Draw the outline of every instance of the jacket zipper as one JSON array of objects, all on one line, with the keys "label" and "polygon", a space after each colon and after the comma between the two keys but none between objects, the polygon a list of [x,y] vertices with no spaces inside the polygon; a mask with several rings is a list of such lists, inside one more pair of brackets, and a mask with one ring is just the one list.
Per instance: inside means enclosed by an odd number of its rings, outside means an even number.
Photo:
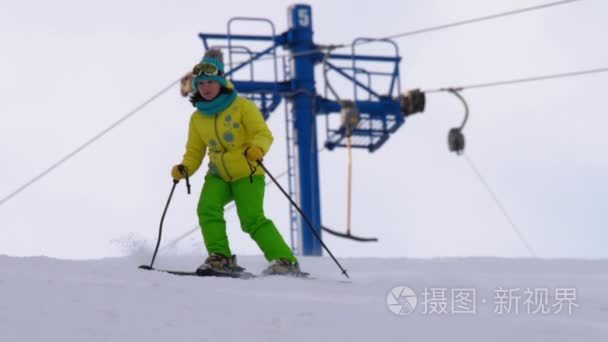
[{"label": "jacket zipper", "polygon": [[221,140],[217,126],[217,121],[218,117],[220,114],[219,113],[215,115],[214,122],[214,128],[216,135],[216,137],[218,141],[224,150],[221,154],[221,158],[222,164],[227,175],[229,179],[229,181],[232,181],[232,176],[231,176],[225,163],[224,156],[225,152],[227,152],[227,148],[224,145]]}]

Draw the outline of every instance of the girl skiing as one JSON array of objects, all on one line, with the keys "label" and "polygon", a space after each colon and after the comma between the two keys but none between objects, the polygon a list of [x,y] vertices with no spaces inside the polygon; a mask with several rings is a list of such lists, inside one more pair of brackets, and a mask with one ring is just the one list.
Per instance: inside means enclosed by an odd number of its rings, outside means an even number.
[{"label": "girl skiing", "polygon": [[[174,179],[178,180],[196,173],[206,153],[209,157],[208,169],[197,207],[198,218],[207,251],[209,255],[205,262],[199,268],[199,272],[208,270],[225,273],[241,272],[245,269],[238,266],[229,246],[224,217],[224,206],[234,199],[242,230],[250,235],[257,244],[270,264],[263,274],[291,274],[296,275],[300,272],[297,260],[272,221],[264,215],[263,207],[265,186],[264,173],[257,163],[268,151],[274,139],[261,113],[254,103],[238,94],[232,83],[225,78],[221,50],[207,50],[201,62],[194,67],[192,85],[194,92],[189,101],[198,109],[191,115],[186,150],[181,163],[172,167],[171,174]],[[179,171],[185,169],[185,174]]]}]

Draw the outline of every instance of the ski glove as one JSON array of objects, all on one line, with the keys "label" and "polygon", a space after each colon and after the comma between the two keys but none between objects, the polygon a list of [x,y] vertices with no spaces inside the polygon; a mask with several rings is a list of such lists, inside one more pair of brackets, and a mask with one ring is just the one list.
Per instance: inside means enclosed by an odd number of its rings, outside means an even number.
[{"label": "ski glove", "polygon": [[264,152],[261,148],[254,145],[248,147],[245,152],[246,158],[250,161],[256,161],[262,159]]},{"label": "ski glove", "polygon": [[173,179],[178,180],[182,179],[186,177],[187,176],[180,171],[180,166],[182,167],[188,172],[187,168],[184,166],[180,164],[181,165],[176,165],[172,167],[171,173],[171,177],[172,175]]}]

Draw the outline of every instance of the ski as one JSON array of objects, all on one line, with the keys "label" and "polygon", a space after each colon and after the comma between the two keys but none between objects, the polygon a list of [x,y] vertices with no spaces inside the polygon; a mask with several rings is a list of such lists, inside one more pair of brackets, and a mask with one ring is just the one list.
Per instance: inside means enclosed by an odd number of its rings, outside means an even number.
[{"label": "ski", "polygon": [[148,266],[143,265],[138,268],[142,269],[166,273],[174,275],[183,276],[211,277],[222,277],[229,278],[248,279],[255,278],[255,275],[251,273],[243,271],[235,272],[224,272],[211,269],[199,269],[195,271],[184,271],[152,268]]},{"label": "ski", "polygon": [[224,277],[234,278],[247,279],[255,278],[256,277],[253,273],[245,272],[243,268],[241,271],[231,272],[227,271],[225,272],[216,270],[209,268],[200,268],[195,271],[197,276],[201,276],[203,277],[207,276]]},{"label": "ski", "polygon": [[312,276],[307,272],[300,272],[296,274],[262,274],[256,275],[252,273],[243,271],[235,272],[225,272],[214,270],[209,268],[203,269],[200,268],[195,271],[184,271],[152,268],[146,265],[143,265],[138,268],[142,269],[166,273],[174,275],[183,276],[213,277],[222,277],[229,278],[246,279],[270,277],[278,277],[295,278],[312,280],[317,278]]},{"label": "ski", "polygon": [[311,277],[309,272],[300,272],[296,274],[260,274],[259,277],[282,277],[293,278],[312,279],[316,279],[315,277]]}]

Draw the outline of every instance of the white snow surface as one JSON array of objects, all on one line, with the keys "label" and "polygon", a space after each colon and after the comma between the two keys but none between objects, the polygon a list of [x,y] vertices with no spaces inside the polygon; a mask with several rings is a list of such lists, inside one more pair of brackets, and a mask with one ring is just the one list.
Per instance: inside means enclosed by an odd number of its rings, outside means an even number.
[{"label": "white snow surface", "polygon": [[[129,257],[97,260],[61,260],[44,257],[22,257],[0,256],[0,341],[146,341],[385,341],[608,341],[608,260],[551,260],[480,258],[412,259],[339,259],[352,277],[347,283],[330,258],[301,258],[302,268],[316,277],[308,280],[280,277],[268,277],[249,280],[217,278],[182,277],[136,269],[139,265],[149,262],[149,256],[135,255]],[[549,290],[548,304],[555,303],[555,288],[576,288],[576,305],[568,315],[566,308],[560,313],[526,313],[523,291],[527,288]],[[417,293],[418,305],[410,315],[394,315],[386,305],[389,290],[400,285],[408,286]],[[475,313],[459,314],[451,312],[452,290],[474,288],[476,297]],[[496,309],[496,290],[520,288],[519,312],[497,314]],[[202,261],[202,257],[158,255],[156,266],[174,269],[192,270]],[[426,289],[446,289],[447,314],[430,313],[431,301],[427,300],[425,309],[423,293]],[[250,271],[258,273],[267,265],[261,256],[239,257],[239,263]],[[427,298],[442,302],[441,295]]]}]

